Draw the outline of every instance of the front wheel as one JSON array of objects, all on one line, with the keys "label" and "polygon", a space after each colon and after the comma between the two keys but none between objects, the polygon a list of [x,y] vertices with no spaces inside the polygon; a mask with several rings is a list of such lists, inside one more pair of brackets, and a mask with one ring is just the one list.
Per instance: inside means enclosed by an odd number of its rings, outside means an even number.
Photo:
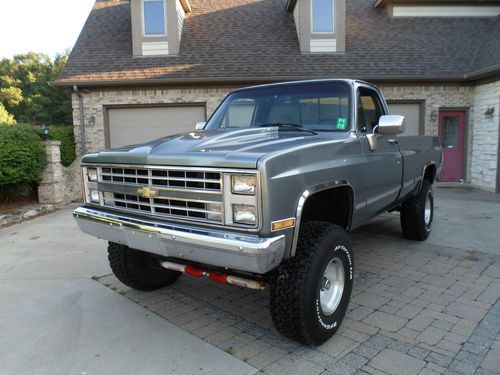
[{"label": "front wheel", "polygon": [[146,291],[150,291],[158,289],[174,283],[180,277],[181,273],[176,271],[168,270],[160,266],[159,259],[153,255],[127,247],[127,246],[109,242],[108,251],[108,257],[111,269],[116,277],[124,284],[134,289]]},{"label": "front wheel", "polygon": [[406,200],[401,207],[400,218],[403,235],[408,239],[418,241],[426,240],[430,233],[434,216],[434,197],[431,183],[424,179],[421,189],[417,195]]},{"label": "front wheel", "polygon": [[271,285],[270,296],[270,303],[272,319],[279,332],[292,339],[297,340],[306,345],[320,345],[332,336],[338,329],[344,317],[350,298],[353,282],[353,256],[349,237],[346,231],[339,226],[323,222],[308,222],[301,226],[296,256],[283,263]]}]

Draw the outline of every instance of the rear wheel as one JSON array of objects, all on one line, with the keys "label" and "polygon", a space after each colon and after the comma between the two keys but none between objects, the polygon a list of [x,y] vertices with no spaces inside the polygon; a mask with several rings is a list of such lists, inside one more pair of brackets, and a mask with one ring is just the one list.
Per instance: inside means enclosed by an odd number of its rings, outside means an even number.
[{"label": "rear wheel", "polygon": [[174,283],[182,273],[177,271],[168,270],[160,266],[160,262],[158,258],[153,255],[127,247],[116,243],[110,242],[108,248],[108,257],[111,268],[114,274],[121,282],[130,287],[139,290],[149,291],[158,289]]},{"label": "rear wheel", "polygon": [[339,327],[344,317],[349,301],[353,283],[353,258],[349,236],[343,228],[329,223],[321,222],[309,222],[301,226],[296,256],[284,262],[271,286],[270,301],[272,319],[278,331],[290,338],[308,345],[319,345],[331,337]]},{"label": "rear wheel", "polygon": [[434,197],[431,183],[424,179],[420,192],[415,196],[410,198],[402,204],[401,208],[400,219],[403,233],[406,238],[411,240],[422,241],[426,239],[430,234],[434,215]]}]

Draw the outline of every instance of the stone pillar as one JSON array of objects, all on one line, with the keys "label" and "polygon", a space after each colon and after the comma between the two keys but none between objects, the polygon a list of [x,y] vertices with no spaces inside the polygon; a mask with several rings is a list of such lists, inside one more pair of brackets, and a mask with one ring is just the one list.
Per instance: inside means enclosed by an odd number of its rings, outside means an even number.
[{"label": "stone pillar", "polygon": [[65,202],[65,186],[63,172],[63,167],[61,163],[60,150],[61,141],[44,141],[43,143],[47,156],[47,164],[43,172],[42,180],[38,188],[38,193],[39,203],[46,204],[52,204],[60,208]]}]

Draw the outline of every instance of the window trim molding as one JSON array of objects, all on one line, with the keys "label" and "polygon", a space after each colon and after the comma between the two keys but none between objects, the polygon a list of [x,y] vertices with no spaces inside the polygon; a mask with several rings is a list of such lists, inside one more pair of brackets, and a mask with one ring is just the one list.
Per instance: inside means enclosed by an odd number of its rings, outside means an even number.
[{"label": "window trim molding", "polygon": [[[167,7],[166,0],[141,0],[140,6],[141,8],[141,21],[142,37],[145,38],[156,38],[167,37],[168,35],[168,30],[167,11]],[[146,23],[144,11],[144,6],[146,2],[153,2],[155,1],[160,1],[163,3],[164,23],[164,33],[160,34],[149,34],[151,35],[146,34]]]},{"label": "window trim molding", "polygon": [[313,7],[314,0],[310,0],[310,31],[311,35],[319,36],[320,35],[329,35],[336,34],[336,31],[337,23],[335,19],[336,13],[336,0],[330,0],[332,5],[332,31],[322,31],[318,32],[314,31],[314,5]]}]

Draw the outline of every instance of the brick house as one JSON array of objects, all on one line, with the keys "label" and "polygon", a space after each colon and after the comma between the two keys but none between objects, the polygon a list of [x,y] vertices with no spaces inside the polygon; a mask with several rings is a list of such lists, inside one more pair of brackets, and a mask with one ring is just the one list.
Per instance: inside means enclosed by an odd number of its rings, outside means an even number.
[{"label": "brick house", "polygon": [[492,0],[348,0],[97,0],[62,74],[55,84],[73,89],[73,111],[78,153],[145,141],[161,136],[193,129],[195,122],[205,120],[231,89],[251,84],[325,77],[354,77],[376,83],[385,95],[393,112],[407,117],[407,134],[431,134],[440,136],[445,152],[442,180],[463,181],[490,191],[500,190],[499,126],[500,96],[500,1]]}]

